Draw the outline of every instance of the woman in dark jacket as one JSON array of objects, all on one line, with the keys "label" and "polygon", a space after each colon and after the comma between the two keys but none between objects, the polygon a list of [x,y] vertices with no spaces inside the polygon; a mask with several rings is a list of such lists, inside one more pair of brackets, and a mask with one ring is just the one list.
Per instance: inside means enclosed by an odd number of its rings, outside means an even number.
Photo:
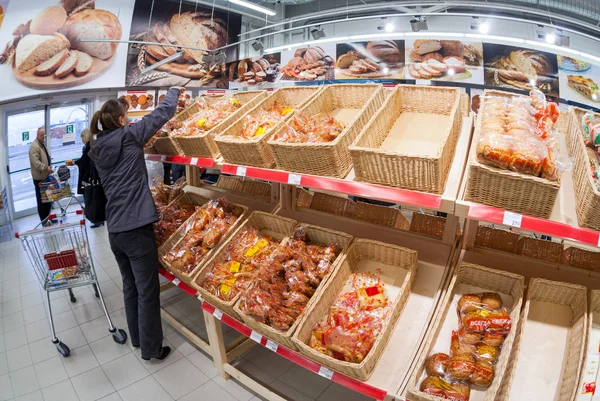
[{"label": "woman in dark jacket", "polygon": [[91,131],[87,128],[82,131],[82,140],[85,144],[81,158],[75,162],[79,169],[78,182],[78,194],[84,195],[85,209],[85,217],[92,223],[91,228],[96,228],[104,225],[105,215],[106,198],[100,182],[100,178],[94,163],[89,156],[89,152],[91,148]]},{"label": "woman in dark jacket", "polygon": [[141,346],[142,359],[148,360],[152,358],[165,359],[170,352],[170,348],[162,346],[163,337],[160,312],[159,261],[153,225],[158,219],[155,206],[149,188],[143,148],[145,144],[175,113],[181,88],[171,88],[158,108],[137,123],[128,125],[125,112],[117,100],[109,100],[94,114],[91,125],[92,134],[96,135],[90,155],[98,170],[108,201],[106,209],[110,245],[121,271],[127,320],[133,346]]}]

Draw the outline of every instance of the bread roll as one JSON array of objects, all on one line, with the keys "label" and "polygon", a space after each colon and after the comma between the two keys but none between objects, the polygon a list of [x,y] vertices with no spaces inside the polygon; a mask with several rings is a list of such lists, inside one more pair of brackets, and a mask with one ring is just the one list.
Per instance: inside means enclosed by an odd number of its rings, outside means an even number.
[{"label": "bread roll", "polygon": [[109,39],[120,40],[122,35],[122,29],[121,24],[116,16],[111,12],[104,10],[90,10],[88,9],[74,14],[69,17],[61,31],[69,40],[73,48],[84,52],[94,57],[104,60],[110,59],[115,53],[119,43],[99,42],[78,42],[77,39]]},{"label": "bread roll", "polygon": [[440,51],[442,47],[440,40],[431,40],[425,39],[427,40],[416,40],[414,43],[414,49],[418,54],[423,55],[428,53]]},{"label": "bread roll", "polygon": [[60,0],[60,6],[65,9],[66,12],[69,16],[74,13],[81,11],[85,9],[95,9],[95,0]]},{"label": "bread roll", "polygon": [[65,23],[67,19],[67,13],[64,8],[57,6],[51,6],[40,11],[32,20],[30,26],[30,31],[32,34],[43,35],[50,35],[59,31]]}]

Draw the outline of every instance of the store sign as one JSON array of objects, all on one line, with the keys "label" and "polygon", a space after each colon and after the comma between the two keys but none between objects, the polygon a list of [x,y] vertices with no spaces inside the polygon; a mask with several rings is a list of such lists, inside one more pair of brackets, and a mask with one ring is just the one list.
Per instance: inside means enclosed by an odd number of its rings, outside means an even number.
[{"label": "store sign", "polygon": [[65,128],[65,134],[63,134],[63,145],[70,145],[75,144],[75,140],[74,125],[72,124],[67,124]]},{"label": "store sign", "polygon": [[23,132],[22,135],[22,141],[25,142],[29,141],[29,132]]}]

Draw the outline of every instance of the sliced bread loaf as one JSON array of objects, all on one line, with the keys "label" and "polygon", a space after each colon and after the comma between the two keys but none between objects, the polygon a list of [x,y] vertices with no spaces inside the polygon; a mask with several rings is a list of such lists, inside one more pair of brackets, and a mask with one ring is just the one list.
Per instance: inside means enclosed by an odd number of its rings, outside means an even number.
[{"label": "sliced bread loaf", "polygon": [[70,47],[70,43],[64,35],[57,33],[53,35],[35,35],[33,34],[27,35],[20,40],[17,46],[15,60],[17,71],[24,72],[36,67],[53,57],[62,51]]},{"label": "sliced bread loaf", "polygon": [[67,76],[74,71],[77,65],[79,57],[77,51],[71,51],[66,59],[60,67],[56,70],[55,75],[57,78],[61,79]]},{"label": "sliced bread loaf", "polygon": [[74,51],[78,53],[78,61],[75,68],[73,72],[75,76],[80,77],[87,74],[91,69],[93,65],[93,58],[85,52],[78,51]]},{"label": "sliced bread loaf", "polygon": [[36,67],[33,74],[40,76],[48,76],[54,73],[63,63],[69,55],[69,49],[65,49],[60,52],[45,62]]}]

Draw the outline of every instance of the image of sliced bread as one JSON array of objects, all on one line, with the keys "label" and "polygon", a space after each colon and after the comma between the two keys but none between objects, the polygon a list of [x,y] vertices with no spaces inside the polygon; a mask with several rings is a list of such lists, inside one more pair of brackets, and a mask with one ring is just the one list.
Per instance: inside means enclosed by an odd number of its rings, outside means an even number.
[{"label": "image of sliced bread", "polygon": [[511,52],[509,57],[512,62],[519,71],[526,75],[529,80],[536,80],[538,74],[531,62],[527,53],[520,50],[516,50]]},{"label": "image of sliced bread", "polygon": [[93,58],[85,52],[78,51],[74,51],[77,53],[78,59],[76,66],[73,72],[75,76],[80,77],[87,74],[91,69],[93,65]]},{"label": "image of sliced bread", "polygon": [[33,73],[38,76],[48,76],[53,74],[63,63],[69,55],[69,49],[65,49],[60,52],[48,60],[36,67]]},{"label": "image of sliced bread", "polygon": [[61,79],[67,76],[74,71],[77,65],[79,57],[77,51],[71,51],[66,59],[60,67],[56,70],[55,75],[57,78]]},{"label": "image of sliced bread", "polygon": [[25,72],[36,67],[52,58],[63,50],[70,48],[70,43],[64,35],[57,33],[53,35],[27,35],[20,40],[17,46],[15,58],[15,65],[19,72]]}]

